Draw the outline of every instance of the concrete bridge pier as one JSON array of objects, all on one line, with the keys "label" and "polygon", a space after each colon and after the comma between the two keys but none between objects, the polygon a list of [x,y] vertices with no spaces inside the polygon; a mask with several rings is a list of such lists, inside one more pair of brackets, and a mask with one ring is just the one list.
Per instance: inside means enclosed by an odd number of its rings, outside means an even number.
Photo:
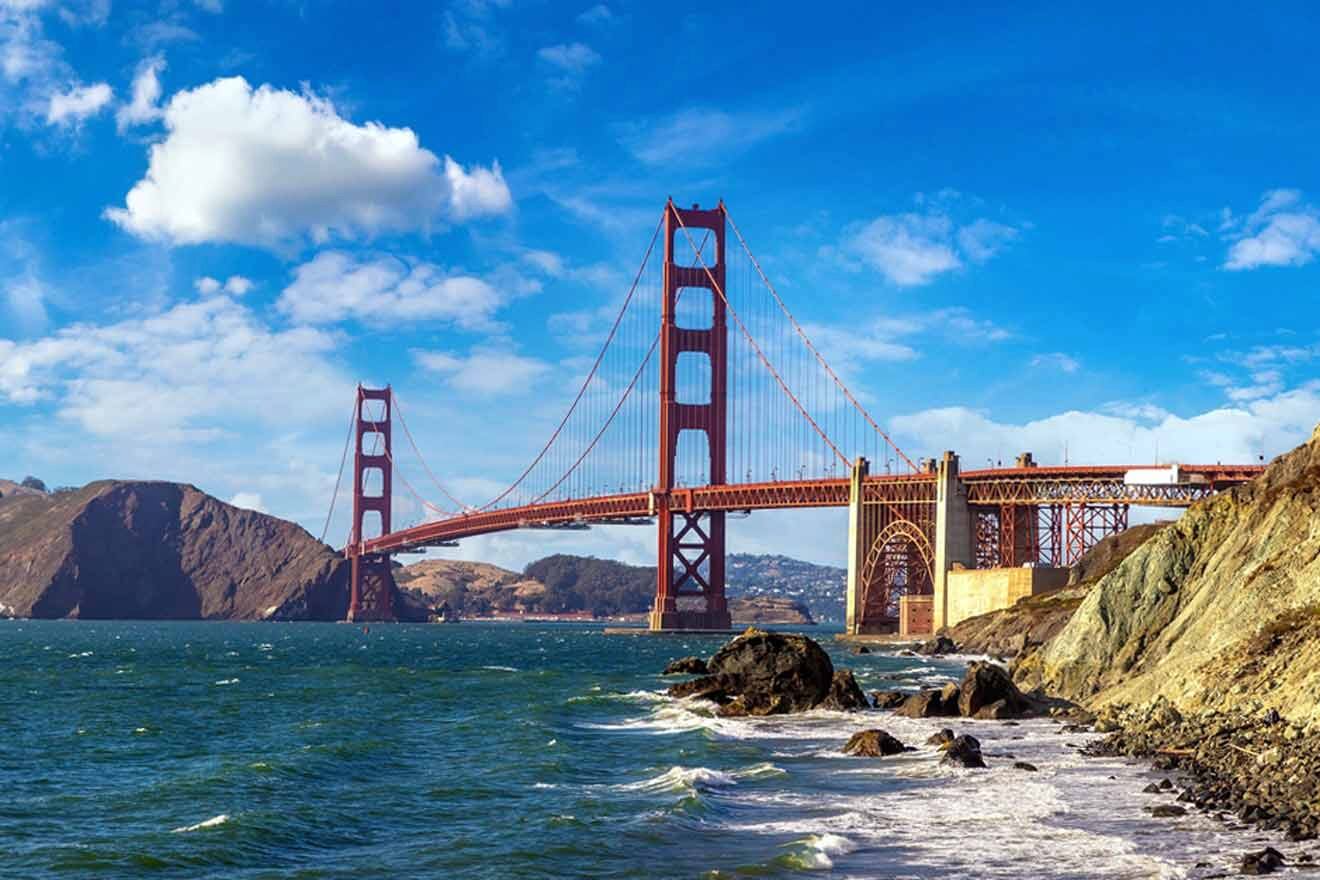
[{"label": "concrete bridge pier", "polygon": [[971,569],[976,565],[976,550],[974,521],[968,500],[966,487],[959,475],[959,457],[952,451],[946,451],[938,463],[936,473],[936,493],[932,625],[935,633],[949,624],[949,572],[956,567]]}]

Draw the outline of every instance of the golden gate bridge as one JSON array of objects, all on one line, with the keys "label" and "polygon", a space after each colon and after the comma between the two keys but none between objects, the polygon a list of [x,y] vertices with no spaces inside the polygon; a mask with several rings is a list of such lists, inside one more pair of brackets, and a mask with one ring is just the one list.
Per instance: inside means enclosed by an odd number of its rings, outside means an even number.
[{"label": "golden gate bridge", "polygon": [[[848,507],[848,632],[928,632],[949,622],[950,572],[959,569],[1068,566],[1104,537],[1126,529],[1132,506],[1179,507],[1256,476],[1259,465],[1183,465],[1159,470],[1130,465],[1043,467],[1024,453],[1013,466],[963,471],[954,452],[914,462],[894,443],[815,345],[768,278],[723,203],[712,209],[681,209],[670,200],[665,206],[637,272],[570,404],[539,451],[506,487],[477,505],[460,500],[427,465],[393,390],[358,387],[340,479],[352,444],[353,506],[350,533],[343,552],[351,561],[349,620],[394,619],[391,555],[453,544],[462,539],[506,530],[653,523],[657,534],[657,585],[649,622],[652,630],[726,630],[731,625],[725,598],[726,518],[732,513],[785,508]],[[429,488],[423,492],[399,465],[394,430],[396,420]],[[392,516],[396,494],[425,512],[424,522],[395,530]]]}]

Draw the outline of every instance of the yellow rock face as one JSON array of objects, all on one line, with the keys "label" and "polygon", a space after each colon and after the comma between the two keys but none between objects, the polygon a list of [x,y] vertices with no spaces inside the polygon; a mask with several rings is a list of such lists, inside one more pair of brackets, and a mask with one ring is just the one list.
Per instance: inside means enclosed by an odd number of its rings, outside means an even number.
[{"label": "yellow rock face", "polygon": [[1320,722],[1320,427],[1307,444],[1276,460],[1258,480],[1202,502],[1139,548],[1090,592],[1062,632],[1018,669],[1019,679],[1096,707],[1123,703],[1142,704],[1163,696],[1183,711],[1269,707],[1296,721]]}]

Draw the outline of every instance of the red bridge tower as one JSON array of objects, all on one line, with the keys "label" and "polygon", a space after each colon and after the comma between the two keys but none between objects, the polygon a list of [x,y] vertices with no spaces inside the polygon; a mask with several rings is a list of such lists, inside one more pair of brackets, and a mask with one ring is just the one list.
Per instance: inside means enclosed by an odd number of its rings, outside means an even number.
[{"label": "red bridge tower", "polygon": [[[380,389],[368,389],[358,385],[355,407],[355,441],[352,528],[348,551],[351,562],[350,600],[347,615],[348,621],[387,621],[395,619],[393,600],[395,587],[389,555],[382,553],[363,553],[363,540],[391,533],[392,461],[391,428],[392,395],[390,386]],[[369,513],[379,517],[378,530],[365,528]],[[367,494],[367,480],[378,473],[380,478],[372,480],[372,488],[380,487],[380,494]]]},{"label": "red bridge tower", "polygon": [[[660,363],[659,462],[658,481],[653,493],[659,535],[658,548],[657,596],[650,617],[651,630],[709,629],[726,630],[732,625],[725,598],[725,512],[693,513],[689,497],[674,491],[675,458],[680,433],[689,430],[705,433],[709,452],[709,484],[726,484],[728,342],[725,291],[725,209],[722,201],[715,210],[679,210],[670,199],[665,212],[665,244]],[[682,352],[705,353],[710,359],[711,386],[708,403],[684,403],[677,400],[676,367]],[[711,327],[686,329],[676,323],[676,303],[682,288],[689,288],[688,297],[709,294],[713,305]],[[691,243],[708,234],[715,242],[713,258],[701,253]],[[692,253],[692,265],[679,265],[675,259],[676,238],[681,242],[679,252]]]}]

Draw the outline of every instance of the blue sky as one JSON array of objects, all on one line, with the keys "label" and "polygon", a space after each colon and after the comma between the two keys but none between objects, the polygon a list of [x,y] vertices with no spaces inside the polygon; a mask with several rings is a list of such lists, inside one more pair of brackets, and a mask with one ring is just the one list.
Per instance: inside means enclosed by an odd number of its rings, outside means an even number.
[{"label": "blue sky", "polygon": [[[769,5],[487,2],[379,5],[311,2],[0,0],[0,475],[71,485],[106,476],[174,478],[319,529],[334,481],[353,384],[393,382],[405,399],[413,429],[443,479],[476,498],[515,474],[554,424],[596,339],[595,321],[621,298],[665,198],[710,204],[723,197],[777,286],[869,406],[913,458],[953,447],[975,464],[1031,448],[1044,461],[1167,460],[1254,460],[1300,443],[1320,418],[1320,342],[1315,314],[1320,248],[1316,18],[1306,5],[1169,7],[1020,4],[1013,13],[928,3],[913,11],[886,4],[774,8]],[[469,543],[460,554],[516,565],[550,550],[583,550],[645,562],[651,535],[599,530],[565,535],[506,535]],[[734,528],[735,550],[780,549],[828,562],[843,558],[837,515],[756,516]]]}]

